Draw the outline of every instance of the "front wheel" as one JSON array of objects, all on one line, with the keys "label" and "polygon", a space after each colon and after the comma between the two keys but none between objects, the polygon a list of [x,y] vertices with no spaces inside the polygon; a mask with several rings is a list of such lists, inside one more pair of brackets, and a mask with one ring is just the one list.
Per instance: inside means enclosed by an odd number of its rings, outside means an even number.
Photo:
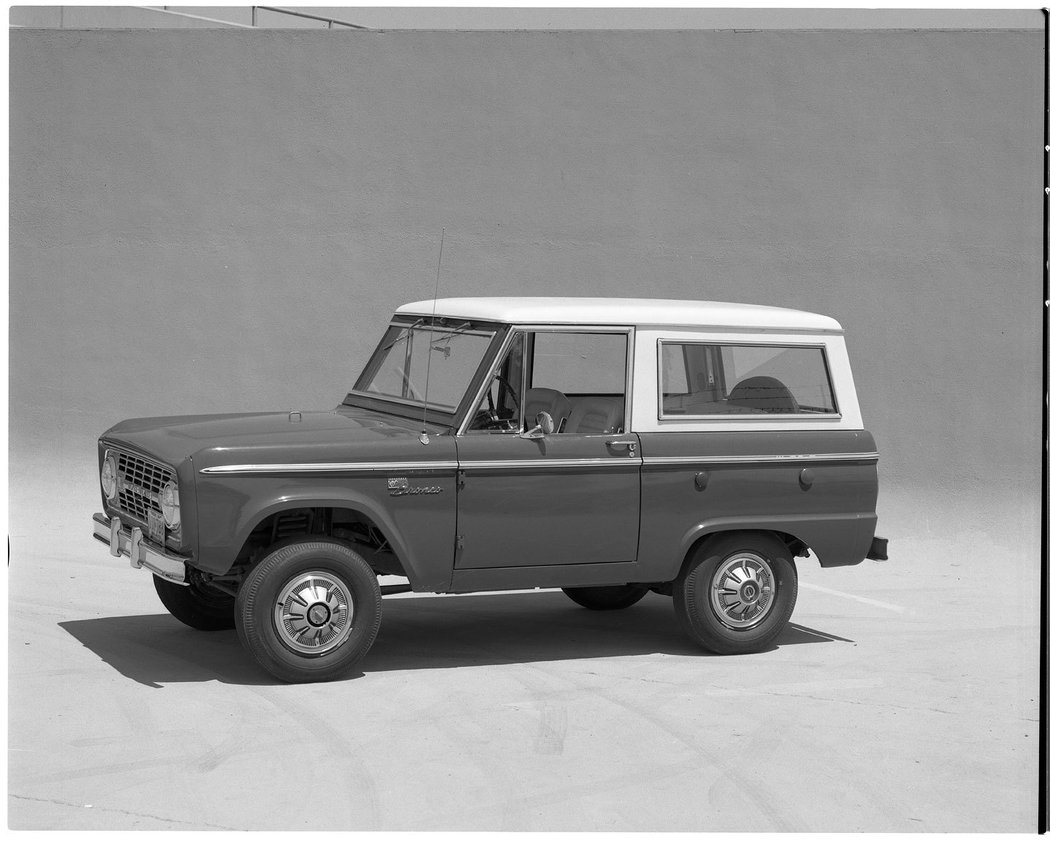
[{"label": "front wheel", "polygon": [[626,608],[638,602],[649,590],[648,586],[636,584],[595,587],[577,587],[563,588],[563,592],[573,601],[582,606],[594,610],[612,610]]},{"label": "front wheel", "polygon": [[768,648],[787,624],[793,611],[797,595],[797,574],[793,558],[781,540],[766,533],[738,533],[716,537],[705,543],[684,566],[673,587],[673,596],[676,615],[688,634],[703,647],[720,654],[752,653]]},{"label": "front wheel", "polygon": [[362,660],[377,636],[381,618],[381,592],[375,574],[361,556],[340,542],[320,538],[293,542],[271,552],[248,575],[238,593],[236,604],[237,631],[243,645],[251,652],[261,666],[279,679],[293,683],[323,681],[344,677]]}]

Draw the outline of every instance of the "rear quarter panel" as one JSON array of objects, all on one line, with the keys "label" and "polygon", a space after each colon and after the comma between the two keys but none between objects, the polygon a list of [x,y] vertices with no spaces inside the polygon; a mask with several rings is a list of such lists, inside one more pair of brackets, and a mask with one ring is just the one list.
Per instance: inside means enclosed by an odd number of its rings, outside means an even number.
[{"label": "rear quarter panel", "polygon": [[[657,580],[673,579],[694,542],[701,536],[725,530],[758,529],[784,532],[802,541],[816,554],[821,566],[851,565],[863,561],[876,527],[877,473],[874,441],[869,432],[850,430],[815,432],[671,432],[639,434],[643,461],[641,476],[642,510],[638,562]],[[803,469],[810,484],[800,481]]]}]

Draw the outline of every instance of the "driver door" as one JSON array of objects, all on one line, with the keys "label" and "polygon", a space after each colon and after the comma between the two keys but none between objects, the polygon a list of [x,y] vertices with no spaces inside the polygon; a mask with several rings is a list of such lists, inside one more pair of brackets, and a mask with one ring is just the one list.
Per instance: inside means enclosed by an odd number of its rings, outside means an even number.
[{"label": "driver door", "polygon": [[[516,332],[495,368],[470,420],[458,438],[459,475],[456,570],[589,565],[634,562],[637,557],[640,492],[640,461],[636,436],[626,432],[627,370],[630,330],[611,328],[590,330],[541,328]],[[555,430],[550,434],[536,434],[538,412],[551,414]]]}]

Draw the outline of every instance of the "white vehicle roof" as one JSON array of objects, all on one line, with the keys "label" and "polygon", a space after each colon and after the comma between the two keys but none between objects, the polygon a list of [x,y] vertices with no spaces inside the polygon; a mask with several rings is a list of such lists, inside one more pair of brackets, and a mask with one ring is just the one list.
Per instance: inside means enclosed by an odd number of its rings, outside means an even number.
[{"label": "white vehicle roof", "polygon": [[452,317],[477,320],[523,324],[622,325],[733,328],[743,330],[772,330],[841,333],[843,329],[835,319],[814,313],[769,306],[703,301],[646,299],[562,297],[474,297],[434,299],[406,304],[396,309],[399,315]]}]

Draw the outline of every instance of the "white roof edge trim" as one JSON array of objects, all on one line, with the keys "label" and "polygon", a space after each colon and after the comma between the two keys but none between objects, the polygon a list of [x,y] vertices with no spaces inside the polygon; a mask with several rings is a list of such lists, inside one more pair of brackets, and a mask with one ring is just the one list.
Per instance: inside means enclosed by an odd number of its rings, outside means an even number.
[{"label": "white roof edge trim", "polygon": [[687,329],[707,328],[822,333],[843,333],[841,325],[834,318],[814,313],[777,307],[710,301],[630,298],[518,297],[476,297],[435,299],[404,304],[395,311],[399,315],[451,317],[515,324],[614,325],[661,328],[676,327]]}]

